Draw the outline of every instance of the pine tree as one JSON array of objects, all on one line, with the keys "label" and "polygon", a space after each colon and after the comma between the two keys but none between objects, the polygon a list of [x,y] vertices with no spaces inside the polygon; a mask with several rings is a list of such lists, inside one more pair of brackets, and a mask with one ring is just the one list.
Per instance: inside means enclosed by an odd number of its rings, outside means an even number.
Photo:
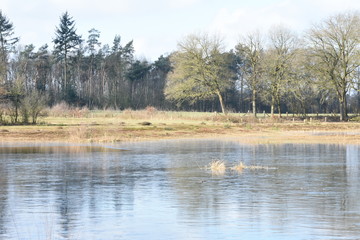
[{"label": "pine tree", "polygon": [[96,51],[96,47],[100,47],[101,45],[100,41],[99,43],[100,31],[93,28],[87,32],[89,33],[87,42],[89,51],[91,55],[95,55]]},{"label": "pine tree", "polygon": [[87,32],[89,33],[87,43],[88,52],[90,53],[88,65],[89,70],[88,77],[88,107],[92,108],[93,102],[95,97],[94,88],[96,84],[95,81],[95,74],[97,69],[96,56],[96,48],[101,46],[101,44],[99,41],[100,35],[100,31],[97,30],[93,28]]},{"label": "pine tree", "polygon": [[14,27],[7,17],[3,14],[1,10],[0,11],[0,84],[4,84],[7,79],[8,57],[8,55],[14,45],[19,41],[19,37],[13,37],[14,31]]},{"label": "pine tree", "polygon": [[63,67],[63,71],[62,88],[65,100],[70,100],[68,97],[69,93],[73,90],[69,80],[69,75],[68,71],[69,67],[69,59],[71,51],[75,49],[80,45],[82,41],[81,36],[76,33],[75,25],[75,21],[69,15],[67,11],[60,17],[60,25],[56,29],[56,37],[53,41],[55,45],[54,53],[57,57],[58,61],[62,61]]}]

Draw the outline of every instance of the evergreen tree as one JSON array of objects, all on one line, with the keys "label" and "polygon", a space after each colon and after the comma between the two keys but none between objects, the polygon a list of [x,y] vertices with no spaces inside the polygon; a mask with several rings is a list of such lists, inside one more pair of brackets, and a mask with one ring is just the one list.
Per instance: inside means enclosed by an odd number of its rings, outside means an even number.
[{"label": "evergreen tree", "polygon": [[0,11],[0,84],[4,84],[6,82],[7,78],[8,59],[8,55],[14,45],[19,41],[19,37],[13,37],[14,31],[14,27],[7,17],[3,14],[1,10]]},{"label": "evergreen tree", "polygon": [[87,66],[88,64],[88,88],[87,86],[88,91],[87,96],[88,94],[88,107],[92,108],[93,102],[95,97],[93,96],[95,95],[94,91],[96,84],[95,80],[96,76],[96,71],[99,64],[97,64],[96,52],[96,48],[101,46],[101,45],[100,41],[99,43],[100,31],[97,30],[93,28],[87,32],[89,33],[87,42],[88,46],[87,46],[89,54]]},{"label": "evergreen tree", "polygon": [[172,71],[172,68],[169,56],[165,56],[165,58],[162,54],[152,65],[153,65],[151,71],[151,79],[153,83],[150,90],[152,93],[152,102],[148,103],[149,106],[160,107],[158,108],[163,108],[165,107],[167,103],[165,100],[164,90],[165,88],[166,80],[168,73]]},{"label": "evergreen tree", "polygon": [[49,76],[51,75],[51,61],[50,56],[48,50],[48,46],[46,43],[44,46],[40,47],[37,53],[36,54],[36,77],[37,75],[35,87],[37,91],[41,93],[45,93],[46,87],[48,83]]},{"label": "evergreen tree", "polygon": [[133,41],[128,42],[123,48],[121,45],[120,40],[121,40],[120,36],[116,35],[114,39],[110,54],[105,58],[105,66],[107,78],[107,82],[108,96],[107,94],[108,102],[108,106],[115,108],[123,108],[130,107],[129,101],[129,97],[130,87],[128,86],[128,82],[126,78],[126,74],[133,61],[133,56],[134,52]]},{"label": "evergreen tree", "polygon": [[[148,63],[147,61],[142,61],[136,60],[129,68],[127,71],[126,76],[127,78],[130,82],[130,95],[131,105],[134,109],[135,108],[139,105],[139,102],[135,103],[135,99],[137,100],[139,100],[141,96],[138,96],[135,98],[136,88],[137,84],[140,84],[145,78],[146,80],[146,75],[148,74],[151,67]],[[146,100],[146,94],[142,94],[145,98]],[[147,87],[149,86],[144,86]]]},{"label": "evergreen tree", "polygon": [[100,31],[93,28],[87,32],[89,33],[87,43],[88,45],[88,49],[90,53],[90,55],[95,55],[96,53],[96,47],[100,47],[101,45],[101,43],[99,41],[100,35]]},{"label": "evergreen tree", "polygon": [[55,48],[54,53],[57,57],[58,61],[62,61],[63,67],[62,85],[62,89],[65,100],[69,101],[68,95],[73,92],[73,84],[70,84],[70,79],[68,69],[69,71],[69,65],[68,67],[69,61],[70,53],[80,45],[82,41],[81,36],[76,33],[75,25],[75,21],[69,15],[67,11],[60,17],[60,25],[56,29],[56,33],[55,31],[56,36],[54,40]]}]

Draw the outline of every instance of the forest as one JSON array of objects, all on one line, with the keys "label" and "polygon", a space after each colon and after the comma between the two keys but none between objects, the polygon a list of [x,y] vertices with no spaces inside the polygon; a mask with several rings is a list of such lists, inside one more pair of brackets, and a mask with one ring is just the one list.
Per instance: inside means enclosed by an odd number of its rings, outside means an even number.
[{"label": "forest", "polygon": [[279,114],[287,112],[304,116],[310,113],[329,113],[340,114],[340,120],[344,121],[348,120],[348,113],[360,113],[360,15],[356,12],[341,13],[330,17],[310,28],[303,36],[299,36],[284,26],[275,26],[267,33],[254,32],[249,34],[243,34],[238,43],[230,50],[226,50],[221,37],[204,33],[190,34],[185,39],[179,39],[178,48],[168,55],[162,55],[154,62],[136,58],[133,41],[122,43],[120,35],[115,35],[113,42],[109,44],[100,44],[101,31],[93,28],[84,37],[77,33],[75,21],[67,11],[61,15],[57,26],[53,33],[53,42],[39,47],[30,44],[23,46],[19,44],[19,38],[16,34],[16,28],[4,13],[0,12],[0,122],[6,121],[4,116],[11,116],[11,123],[28,122],[35,122],[42,109],[63,103],[73,106],[91,109],[143,109],[149,106],[163,110],[208,111],[226,112],[260,113]]}]

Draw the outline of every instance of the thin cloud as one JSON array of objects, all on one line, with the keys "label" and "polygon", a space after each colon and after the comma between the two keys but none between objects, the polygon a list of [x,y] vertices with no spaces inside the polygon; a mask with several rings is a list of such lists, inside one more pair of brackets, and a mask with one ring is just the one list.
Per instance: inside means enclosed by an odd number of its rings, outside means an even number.
[{"label": "thin cloud", "polygon": [[21,44],[28,44],[33,43],[37,48],[46,43],[52,46],[52,38],[54,37],[55,27],[59,25],[59,17],[67,10],[76,22],[77,33],[86,39],[91,28],[95,28],[101,31],[100,41],[104,44],[111,44],[115,35],[121,35],[125,43],[134,38],[136,53],[155,59],[162,54],[176,50],[176,45],[183,37],[195,31],[205,31],[221,35],[230,48],[234,47],[240,36],[258,30],[265,35],[273,25],[283,25],[296,32],[300,33],[330,15],[348,10],[360,9],[360,0],[268,0],[264,1],[230,0],[221,1],[209,0],[155,0],[151,1],[135,0],[37,0],[30,1],[15,0],[0,0],[3,13],[14,23],[15,35],[21,37]]},{"label": "thin cloud", "polygon": [[263,33],[266,34],[273,25],[283,25],[300,34],[307,29],[311,27],[314,23],[318,22],[332,14],[349,10],[351,6],[354,9],[360,9],[360,1],[356,0],[345,0],[341,1],[333,0],[319,0],[315,1],[311,0],[285,0],[283,1],[278,1],[268,5],[263,5],[263,7],[259,7],[259,4],[240,8],[224,8],[220,9],[213,19],[212,23],[209,24],[208,31],[219,32],[224,35],[227,40],[233,44],[236,42],[240,35],[245,35],[251,32],[258,30]]},{"label": "thin cloud", "polygon": [[202,1],[200,0],[169,0],[165,2],[172,8],[181,8],[190,7]]},{"label": "thin cloud", "polygon": [[[102,1],[96,0],[49,0],[49,3],[54,6],[58,9],[70,10],[76,11],[81,10],[82,12],[101,13],[101,14],[108,13],[120,13],[125,12],[130,10],[132,6],[132,1],[130,0],[100,0]],[[71,9],[66,9],[69,8]]]}]

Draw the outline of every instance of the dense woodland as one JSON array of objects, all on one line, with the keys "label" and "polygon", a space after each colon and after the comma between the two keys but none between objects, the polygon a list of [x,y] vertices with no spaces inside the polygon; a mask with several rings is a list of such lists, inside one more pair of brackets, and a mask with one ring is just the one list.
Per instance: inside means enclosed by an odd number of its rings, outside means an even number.
[{"label": "dense woodland", "polygon": [[282,113],[286,112],[304,115],[311,113],[340,113],[341,120],[347,120],[348,112],[360,113],[360,79],[360,16],[356,13],[345,13],[332,16],[312,28],[301,37],[284,27],[276,26],[268,34],[255,32],[244,36],[232,50],[225,50],[221,38],[204,34],[190,35],[185,39],[179,41],[178,47],[171,55],[161,56],[154,62],[150,62],[145,59],[136,59],[132,41],[123,43],[119,34],[115,36],[112,44],[104,44],[100,42],[100,30],[90,29],[85,37],[77,33],[75,20],[67,12],[60,16],[60,20],[52,35],[54,39],[50,46],[46,44],[38,47],[31,44],[24,46],[19,45],[15,27],[4,13],[0,11],[0,120],[6,115],[10,115],[13,123],[34,120],[44,106],[50,106],[63,102],[73,106],[95,109],[142,109],[149,106],[164,110],[253,112]]}]

